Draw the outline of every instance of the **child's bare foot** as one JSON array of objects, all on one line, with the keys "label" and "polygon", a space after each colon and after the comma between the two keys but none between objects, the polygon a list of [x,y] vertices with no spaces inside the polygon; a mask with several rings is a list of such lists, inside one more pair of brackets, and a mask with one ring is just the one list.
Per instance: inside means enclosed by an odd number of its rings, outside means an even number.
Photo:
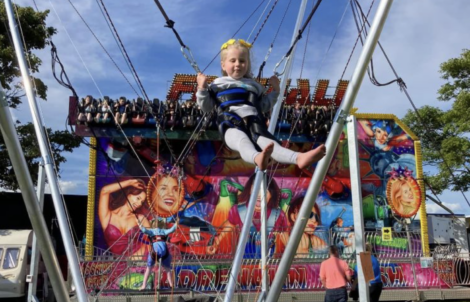
[{"label": "child's bare foot", "polygon": [[314,149],[304,153],[299,153],[297,159],[297,164],[300,169],[304,169],[308,167],[314,163],[317,162],[325,156],[326,152],[326,148],[323,144],[318,147]]},{"label": "child's bare foot", "polygon": [[274,147],[274,145],[275,144],[271,143],[260,153],[255,157],[255,163],[258,167],[259,169],[263,171],[267,169],[268,167],[269,160],[273,151]]},{"label": "child's bare foot", "polygon": [[142,291],[146,289],[146,286],[141,286],[139,289],[139,291]]}]

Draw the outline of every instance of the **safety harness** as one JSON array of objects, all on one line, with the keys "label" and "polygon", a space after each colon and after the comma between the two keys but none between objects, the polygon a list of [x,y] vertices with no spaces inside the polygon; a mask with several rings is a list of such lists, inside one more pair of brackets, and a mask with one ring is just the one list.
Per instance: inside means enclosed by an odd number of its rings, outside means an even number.
[{"label": "safety harness", "polygon": [[[261,151],[256,142],[260,135],[276,141],[278,140],[267,130],[265,118],[261,114],[260,101],[260,97],[256,94],[243,88],[230,88],[216,93],[210,90],[209,92],[217,104],[217,120],[219,131],[223,138],[227,128],[235,128],[246,133],[258,151]],[[259,115],[249,116],[242,118],[234,113],[229,111],[230,107],[238,105],[248,105],[256,108]]]},{"label": "safety harness", "polygon": [[[152,247],[151,252],[151,256],[154,261],[159,260],[161,257],[162,261],[166,259],[169,256],[169,252],[167,248],[165,254],[160,257],[158,257],[158,256],[154,249]],[[152,243],[159,242],[166,242],[167,240],[167,236],[161,235],[157,235],[149,238]]]}]

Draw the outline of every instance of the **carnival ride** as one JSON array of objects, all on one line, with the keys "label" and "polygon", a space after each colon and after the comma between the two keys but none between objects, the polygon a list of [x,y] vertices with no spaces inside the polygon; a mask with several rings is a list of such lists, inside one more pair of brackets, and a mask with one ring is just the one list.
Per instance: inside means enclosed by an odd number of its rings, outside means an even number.
[{"label": "carnival ride", "polygon": [[[382,276],[386,289],[411,289],[407,294],[413,299],[422,296],[421,289],[450,287],[460,284],[469,285],[468,261],[434,253],[436,261],[432,267],[424,267],[415,262],[417,258],[429,255],[419,139],[392,114],[357,114],[351,107],[384,21],[380,17],[372,27],[361,58],[363,66],[357,68],[348,90],[348,81],[340,80],[333,95],[328,97],[329,80],[318,80],[313,93],[308,79],[297,79],[297,87],[291,87],[289,76],[295,46],[321,2],[317,2],[300,30],[301,12],[290,49],[278,65],[286,59],[285,70],[277,74],[282,76],[282,98],[267,119],[271,131],[290,148],[306,150],[326,141],[329,155],[310,171],[272,163],[267,172],[259,171],[253,177],[253,168],[239,159],[238,155],[224,147],[216,130],[214,117],[201,112],[195,103],[196,75],[176,74],[164,101],[150,100],[139,81],[143,95],[134,99],[85,96],[81,101],[75,91],[69,102],[69,122],[78,136],[91,137],[87,243],[80,265],[86,293],[100,299],[117,295],[157,294],[171,299],[174,293],[208,295],[231,302],[235,290],[253,300],[277,301],[282,290],[299,296],[323,292],[318,276],[320,262],[327,257],[326,247],[333,244],[339,246],[343,256],[352,266],[365,241],[371,243],[381,262]],[[149,242],[132,223],[112,231],[107,230],[121,209],[130,209],[132,214],[150,220],[162,220],[169,226],[179,220],[179,228],[167,241],[173,260],[174,277],[177,289],[169,289],[165,274],[156,273],[150,280],[148,291],[137,291],[142,282]],[[105,205],[111,213],[108,221],[101,221],[97,209],[104,203],[101,194],[104,187],[115,184],[122,189],[110,195],[110,203]],[[180,43],[183,54],[196,72],[200,70],[189,48],[185,45],[159,2],[155,1]],[[358,224],[353,223],[354,200],[362,194],[364,221]],[[362,38],[368,20],[357,1],[352,1],[354,12],[360,15],[362,28],[358,25],[358,40]],[[351,123],[359,129],[357,137],[349,137],[344,125],[350,112],[359,121]],[[410,230],[405,219],[414,217],[419,209],[422,223],[420,230]],[[123,183],[129,180],[143,181],[147,188],[140,191],[123,187]],[[355,164],[346,143],[357,139],[359,163]],[[174,185],[176,191],[164,199],[159,198],[162,180],[165,188]],[[377,14],[386,15],[392,1],[382,1]],[[354,166],[362,186],[357,189],[352,170]],[[267,79],[261,77],[262,66],[257,80],[269,90]],[[147,202],[134,202],[134,196],[144,195]],[[457,275],[454,270],[456,266],[467,273]],[[405,90],[404,82],[397,76],[396,82]],[[400,196],[408,189],[408,199]],[[398,228],[397,224],[406,226],[405,232]],[[266,192],[258,198],[259,189]]]}]

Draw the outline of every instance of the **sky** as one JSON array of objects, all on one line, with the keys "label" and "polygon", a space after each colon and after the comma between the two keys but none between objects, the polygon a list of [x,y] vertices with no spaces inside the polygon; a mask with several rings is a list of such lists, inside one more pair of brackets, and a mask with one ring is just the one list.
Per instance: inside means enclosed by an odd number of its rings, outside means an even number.
[{"label": "sky", "polygon": [[[411,1],[395,0],[392,6],[380,38],[380,42],[398,74],[407,83],[408,91],[416,106],[430,105],[448,109],[450,104],[437,101],[437,91],[444,82],[440,77],[439,67],[442,62],[460,55],[463,49],[469,48],[470,34],[469,4],[467,0],[417,0]],[[74,0],[72,6],[69,1],[50,0],[37,2],[39,10],[50,10],[46,25],[55,27],[58,32],[52,37],[73,87],[81,97],[90,94],[96,98],[107,95],[114,99],[122,95],[135,99],[136,94],[112,61],[117,64],[134,87],[137,87],[96,0]],[[181,53],[179,44],[172,31],[164,27],[165,20],[153,0],[117,1],[103,0],[129,56],[150,98],[164,98],[175,73],[195,73]],[[162,5],[184,42],[190,49],[200,68],[204,69],[218,52],[221,45],[232,37],[259,4],[264,2],[235,36],[251,42],[274,2],[267,0],[208,1],[160,0]],[[331,0],[322,2],[312,20],[309,35],[306,30],[295,52],[291,79],[308,78],[313,85],[319,79],[329,79],[333,87],[347,68],[343,79],[350,79],[362,47],[358,45],[348,65],[347,63],[357,37],[357,32],[348,0]],[[264,77],[272,74],[276,63],[280,61],[289,48],[301,0],[288,1],[278,2],[253,48],[253,67],[261,64],[285,14],[285,18],[264,71]],[[354,104],[360,113],[392,113],[401,119],[412,106],[396,84],[384,87],[373,86],[366,75]],[[35,52],[44,61],[38,74],[48,87],[48,100],[39,103],[46,126],[58,130],[64,130],[70,91],[57,83],[53,77],[51,68],[50,48]],[[65,194],[87,195],[89,148],[83,146],[66,156],[67,162],[61,166],[60,187]],[[459,192],[446,191],[439,198],[455,213],[470,215],[470,207]],[[378,47],[374,54],[374,66],[376,77],[380,82],[389,82],[395,77]],[[25,104],[18,109],[11,110],[14,117],[24,122],[31,120],[30,108]],[[220,75],[219,58],[206,69],[206,75]],[[428,200],[427,209],[429,213],[445,212]],[[35,6],[32,0],[17,0],[13,2],[23,6]],[[359,0],[365,12],[371,5],[371,0]],[[371,11],[370,23],[380,1],[376,0]],[[309,0],[305,17],[309,14],[314,2]],[[91,29],[93,35],[75,10],[75,7]],[[106,49],[112,59],[107,55],[102,46]]]}]

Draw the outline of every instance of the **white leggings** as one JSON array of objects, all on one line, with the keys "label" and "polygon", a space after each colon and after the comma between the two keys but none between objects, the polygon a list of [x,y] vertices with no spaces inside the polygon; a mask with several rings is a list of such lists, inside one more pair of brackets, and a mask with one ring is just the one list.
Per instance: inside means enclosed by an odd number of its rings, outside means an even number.
[{"label": "white leggings", "polygon": [[[226,143],[229,148],[235,151],[239,152],[243,160],[249,163],[255,164],[254,159],[259,153],[246,133],[235,128],[230,128],[226,130],[224,137]],[[291,150],[283,147],[275,141],[270,139],[260,135],[256,143],[262,150],[271,143],[274,143],[274,149],[271,157],[275,160],[280,163],[287,164],[297,164],[297,159],[298,153]]]}]

